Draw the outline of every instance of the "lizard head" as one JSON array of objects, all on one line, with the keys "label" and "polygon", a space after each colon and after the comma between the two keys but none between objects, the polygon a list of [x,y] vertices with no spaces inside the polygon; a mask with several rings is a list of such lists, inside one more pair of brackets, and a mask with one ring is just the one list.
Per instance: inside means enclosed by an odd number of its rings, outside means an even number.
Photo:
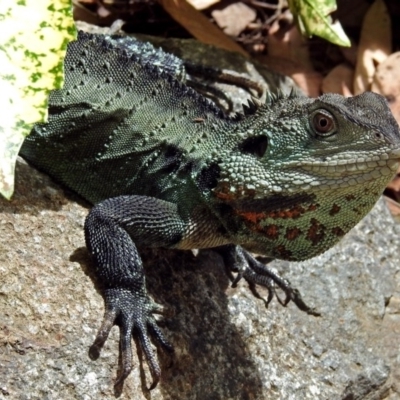
[{"label": "lizard head", "polygon": [[[240,226],[239,235],[246,229],[251,231],[250,247],[278,258],[298,259],[307,258],[324,251],[355,225],[372,207],[378,199],[386,185],[397,171],[400,158],[400,135],[399,128],[383,96],[368,92],[352,98],[347,98],[333,94],[326,94],[316,99],[312,99],[289,96],[262,107],[253,117],[246,120],[232,136],[236,136],[236,144],[222,152],[219,181],[213,192],[219,200],[230,207]],[[293,242],[298,242],[294,252]]]}]

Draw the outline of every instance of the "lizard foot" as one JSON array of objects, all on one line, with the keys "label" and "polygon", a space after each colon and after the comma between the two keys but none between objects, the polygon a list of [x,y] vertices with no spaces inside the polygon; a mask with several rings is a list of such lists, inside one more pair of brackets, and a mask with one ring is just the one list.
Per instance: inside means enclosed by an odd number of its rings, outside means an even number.
[{"label": "lizard foot", "polygon": [[171,344],[167,341],[162,332],[156,323],[153,313],[161,313],[162,307],[157,304],[144,295],[125,288],[105,289],[105,298],[106,308],[104,318],[95,340],[89,351],[90,358],[94,360],[98,358],[102,347],[107,339],[111,329],[115,324],[119,326],[120,332],[120,352],[122,363],[121,370],[115,381],[115,386],[120,385],[130,373],[132,369],[132,334],[137,337],[147,360],[153,381],[149,389],[155,388],[160,380],[161,370],[155,354],[151,346],[150,336],[162,347],[169,353],[174,352]]},{"label": "lizard foot", "polygon": [[[238,272],[236,276],[233,280],[231,273],[232,287],[236,287],[237,283],[243,278],[252,286],[253,292],[255,291],[254,287],[255,283],[268,289],[267,305],[271,301],[274,295],[281,305],[285,306],[292,300],[299,309],[311,315],[318,316],[321,314],[313,308],[307,306],[301,296],[300,292],[295,288],[293,288],[288,280],[283,278],[271,268],[268,267],[239,246],[233,245],[227,245],[216,248],[223,258],[226,265],[230,271]],[[286,297],[283,301],[276,292],[277,286],[285,293]],[[264,260],[268,263],[274,259],[268,258]]]}]

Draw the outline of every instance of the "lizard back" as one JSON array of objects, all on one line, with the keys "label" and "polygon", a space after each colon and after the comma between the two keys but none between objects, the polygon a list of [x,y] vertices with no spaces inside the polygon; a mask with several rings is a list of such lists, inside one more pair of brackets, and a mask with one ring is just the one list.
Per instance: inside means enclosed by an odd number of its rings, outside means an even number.
[{"label": "lizard back", "polygon": [[[28,138],[24,142],[21,153],[27,160],[92,203],[114,196],[134,193],[176,200],[178,188],[188,188],[188,181],[200,171],[205,162],[204,155],[217,153],[216,141],[222,146],[225,138],[217,133],[228,131],[235,121],[227,117],[213,103],[179,82],[181,71],[178,59],[143,42],[133,48],[110,37],[101,37],[80,32],[78,40],[69,44],[64,66],[65,70],[64,89],[52,91],[49,98],[49,119],[47,123],[36,124]],[[147,57],[148,47],[152,48],[151,58]]]}]

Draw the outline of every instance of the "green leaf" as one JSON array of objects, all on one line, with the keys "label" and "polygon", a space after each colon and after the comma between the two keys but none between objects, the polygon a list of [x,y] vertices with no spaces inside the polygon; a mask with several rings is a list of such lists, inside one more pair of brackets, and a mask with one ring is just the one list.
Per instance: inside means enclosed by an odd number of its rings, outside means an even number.
[{"label": "green leaf", "polygon": [[29,133],[32,123],[45,120],[47,115],[47,97],[50,90],[61,87],[63,82],[63,66],[62,62],[68,42],[75,37],[75,31],[72,15],[70,0],[0,0],[0,22],[1,26],[0,45],[0,108],[1,112],[0,125],[0,193],[8,199],[12,196],[14,185],[14,171],[17,155],[24,138]]},{"label": "green leaf", "polygon": [[319,36],[333,43],[341,46],[348,47],[351,45],[350,41],[339,22],[332,23],[332,18],[328,15],[337,9],[336,0],[289,0],[289,7],[302,34],[308,37],[314,35]]}]

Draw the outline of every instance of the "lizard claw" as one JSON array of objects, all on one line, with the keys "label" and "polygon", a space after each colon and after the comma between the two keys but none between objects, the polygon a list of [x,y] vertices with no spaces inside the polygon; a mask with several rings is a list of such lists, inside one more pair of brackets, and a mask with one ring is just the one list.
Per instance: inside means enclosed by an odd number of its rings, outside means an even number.
[{"label": "lizard claw", "polygon": [[282,301],[276,294],[277,300],[284,306],[285,306],[291,301],[293,301],[299,309],[305,312],[310,315],[319,316],[322,314],[319,312],[314,308],[308,306],[304,301],[300,293],[297,289],[291,287],[289,281],[286,280],[287,284],[288,284],[286,288],[282,288],[287,296],[283,302]]},{"label": "lizard claw", "polygon": [[[320,313],[313,308],[307,305],[302,298],[300,293],[297,289],[292,287],[290,283],[287,279],[283,279],[279,274],[256,259],[247,252],[242,250],[248,265],[243,275],[245,279],[251,282],[260,284],[269,290],[269,302],[272,298],[272,293],[274,293],[279,303],[285,306],[291,301],[293,301],[299,309],[311,315],[320,316]],[[276,286],[280,288],[284,291],[286,297],[283,301],[276,293],[275,288]]]},{"label": "lizard claw", "polygon": [[94,360],[98,358],[101,350],[109,335],[111,329],[115,324],[119,326],[120,332],[120,340],[121,370],[118,375],[115,382],[115,386],[121,385],[132,370],[132,336],[137,337],[146,358],[153,380],[149,390],[156,387],[160,379],[161,373],[161,369],[151,345],[150,335],[155,340],[157,344],[169,353],[173,353],[173,348],[164,335],[156,323],[153,313],[159,313],[162,309],[160,306],[153,302],[145,295],[138,294],[128,289],[109,289],[105,291],[106,310],[103,321],[94,342],[89,350],[89,357]]},{"label": "lizard claw", "polygon": [[[250,285],[253,292],[257,297],[262,297],[256,292],[255,285],[258,284],[268,289],[268,297],[266,302],[267,306],[275,295],[279,303],[285,306],[292,300],[299,309],[311,315],[318,316],[321,314],[313,308],[307,306],[303,300],[299,291],[291,286],[290,282],[282,277],[272,269],[256,259],[250,254],[239,246],[233,245],[225,245],[215,249],[221,254],[224,259],[225,265],[229,266],[230,270],[237,272],[236,278],[233,279],[232,287],[236,286],[240,279],[244,278]],[[275,291],[278,286],[287,295],[283,301]],[[265,264],[273,260],[270,258],[266,258]]]}]

